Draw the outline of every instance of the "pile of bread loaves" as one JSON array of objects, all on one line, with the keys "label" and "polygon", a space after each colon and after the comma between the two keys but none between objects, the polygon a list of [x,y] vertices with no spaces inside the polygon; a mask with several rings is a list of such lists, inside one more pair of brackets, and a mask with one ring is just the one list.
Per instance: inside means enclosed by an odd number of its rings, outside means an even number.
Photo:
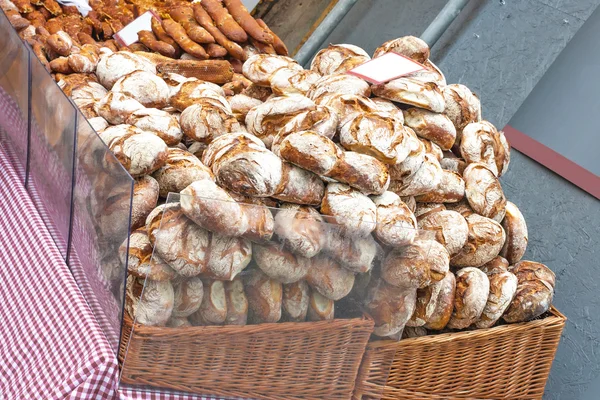
[{"label": "pile of bread loaves", "polygon": [[[375,86],[345,72],[371,59],[365,51],[353,45],[332,45],[316,54],[309,71],[284,55],[252,55],[243,65],[243,74],[223,86],[171,73],[160,73],[151,62],[135,53],[104,51],[94,72],[98,82],[84,80],[63,85],[114,154],[136,180],[129,255],[124,244],[120,250],[122,263],[128,259],[127,310],[140,324],[166,326],[236,324],[333,319],[335,307],[342,299],[355,298],[374,319],[376,336],[421,335],[431,331],[491,327],[501,319],[510,323],[533,319],[548,311],[554,294],[555,275],[543,264],[521,260],[527,245],[527,226],[517,207],[506,200],[499,179],[509,165],[509,147],[502,132],[481,118],[480,101],[466,86],[447,83],[442,73],[429,59],[429,49],[422,40],[409,36],[389,41],[376,50],[374,58],[388,52],[397,52],[422,63],[424,70]],[[176,201],[163,202],[170,192],[180,194]]]}]

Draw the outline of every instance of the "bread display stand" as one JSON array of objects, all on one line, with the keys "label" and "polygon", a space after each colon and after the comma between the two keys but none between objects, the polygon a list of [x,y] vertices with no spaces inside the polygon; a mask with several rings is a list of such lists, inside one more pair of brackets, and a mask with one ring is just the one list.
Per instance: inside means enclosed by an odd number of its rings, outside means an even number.
[{"label": "bread display stand", "polygon": [[133,180],[80,112],[57,85],[38,60],[30,48],[24,44],[11,26],[4,13],[0,13],[0,64],[1,112],[4,117],[0,123],[0,142],[15,154],[14,164],[36,208],[73,275],[78,286],[116,353],[119,344],[126,272],[127,266],[120,263],[116,251],[128,238]]},{"label": "bread display stand", "polygon": [[[554,307],[538,318],[528,322],[495,326],[491,328],[467,331],[442,333],[437,335],[403,339],[399,342],[381,341],[369,343],[358,375],[354,399],[412,399],[416,400],[435,399],[542,399],[544,389],[561,336],[567,318]],[[392,358],[391,369],[387,369]],[[380,368],[383,364],[385,372]]]},{"label": "bread display stand", "polygon": [[[342,228],[327,217],[308,214],[299,216],[296,210],[216,200],[170,192],[160,219],[148,217],[146,230],[154,248],[151,261],[146,258],[147,267],[154,271],[168,264],[179,271],[175,278],[159,277],[160,281],[130,277],[127,285],[126,308],[120,354],[122,364],[121,385],[131,385],[150,391],[174,390],[230,398],[275,399],[347,399],[351,397],[364,351],[374,330],[374,320],[366,313],[369,296],[364,293],[370,274],[354,274],[336,264],[328,250],[354,237],[339,233]],[[250,228],[240,237],[225,238],[211,230],[221,230],[223,221],[215,218],[207,224],[205,218],[232,207],[241,206],[246,216],[262,216],[261,228],[274,234],[259,239],[254,234],[252,243],[247,239]],[[301,239],[318,241],[322,251],[308,259],[293,253]],[[366,245],[364,252],[355,255],[376,266],[383,256]],[[214,214],[200,215],[190,213],[190,203],[202,204],[204,210],[214,210]],[[192,289],[192,281],[201,281],[200,288]],[[231,293],[238,284],[238,299]],[[190,264],[200,266],[191,273]],[[419,231],[424,236],[431,236],[431,232]],[[194,263],[190,258],[203,254]],[[350,250],[364,251],[351,245]],[[194,222],[185,215],[195,215]],[[136,250],[132,236],[132,253]]]}]

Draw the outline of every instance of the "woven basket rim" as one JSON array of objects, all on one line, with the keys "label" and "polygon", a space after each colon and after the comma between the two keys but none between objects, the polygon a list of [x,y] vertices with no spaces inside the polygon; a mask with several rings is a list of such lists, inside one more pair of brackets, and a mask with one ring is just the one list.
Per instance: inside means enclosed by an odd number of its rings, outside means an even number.
[{"label": "woven basket rim", "polygon": [[515,332],[534,329],[544,326],[560,326],[565,324],[568,318],[564,315],[553,306],[548,310],[549,315],[543,318],[519,323],[502,325],[483,329],[477,329],[469,331],[460,331],[443,333],[403,339],[399,341],[393,340],[385,340],[370,342],[367,346],[367,350],[393,349],[401,346],[422,345],[430,345],[450,342],[461,339],[492,337],[511,332]]},{"label": "woven basket rim", "polygon": [[374,325],[373,319],[368,315],[364,313],[361,317],[349,318],[337,318],[332,320],[316,321],[290,322],[264,323],[258,324],[236,325],[214,325],[202,326],[180,327],[175,328],[162,326],[147,326],[139,324],[134,324],[132,319],[128,312],[124,313],[123,323],[133,327],[138,334],[151,335],[167,335],[180,334],[187,335],[200,334],[205,335],[209,333],[219,334],[228,333],[234,333],[239,334],[246,333],[250,334],[259,332],[276,330],[284,332],[298,330],[300,326],[313,330],[323,329],[335,325]]}]

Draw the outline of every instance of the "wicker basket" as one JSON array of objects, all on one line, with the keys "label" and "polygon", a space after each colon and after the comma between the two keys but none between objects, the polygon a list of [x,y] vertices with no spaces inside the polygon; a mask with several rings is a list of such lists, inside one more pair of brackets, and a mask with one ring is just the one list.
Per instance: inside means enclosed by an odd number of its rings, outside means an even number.
[{"label": "wicker basket", "polygon": [[136,324],[132,338],[132,319],[125,315],[120,353],[121,363],[127,349],[121,380],[125,383],[155,386],[174,390],[228,397],[239,397],[257,399],[349,399],[352,395],[358,370],[374,324],[370,318],[340,319],[316,322],[265,324],[241,326],[218,326],[175,328],[151,327]]},{"label": "wicker basket", "polygon": [[[412,400],[443,399],[541,399],[566,319],[557,309],[553,308],[542,318],[525,323],[498,326],[488,329],[435,335],[402,340],[398,342],[382,341],[369,343],[357,379],[354,399],[408,399]],[[388,368],[393,358],[392,368]]]}]

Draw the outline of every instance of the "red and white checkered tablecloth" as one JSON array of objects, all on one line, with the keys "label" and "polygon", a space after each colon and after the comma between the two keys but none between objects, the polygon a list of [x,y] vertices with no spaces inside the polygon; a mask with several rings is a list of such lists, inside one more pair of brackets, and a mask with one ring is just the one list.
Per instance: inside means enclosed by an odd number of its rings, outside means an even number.
[{"label": "red and white checkered tablecloth", "polygon": [[118,369],[116,358],[93,316],[56,246],[8,158],[6,147],[0,147],[0,305],[0,324],[0,399],[108,399],[115,398]]}]

